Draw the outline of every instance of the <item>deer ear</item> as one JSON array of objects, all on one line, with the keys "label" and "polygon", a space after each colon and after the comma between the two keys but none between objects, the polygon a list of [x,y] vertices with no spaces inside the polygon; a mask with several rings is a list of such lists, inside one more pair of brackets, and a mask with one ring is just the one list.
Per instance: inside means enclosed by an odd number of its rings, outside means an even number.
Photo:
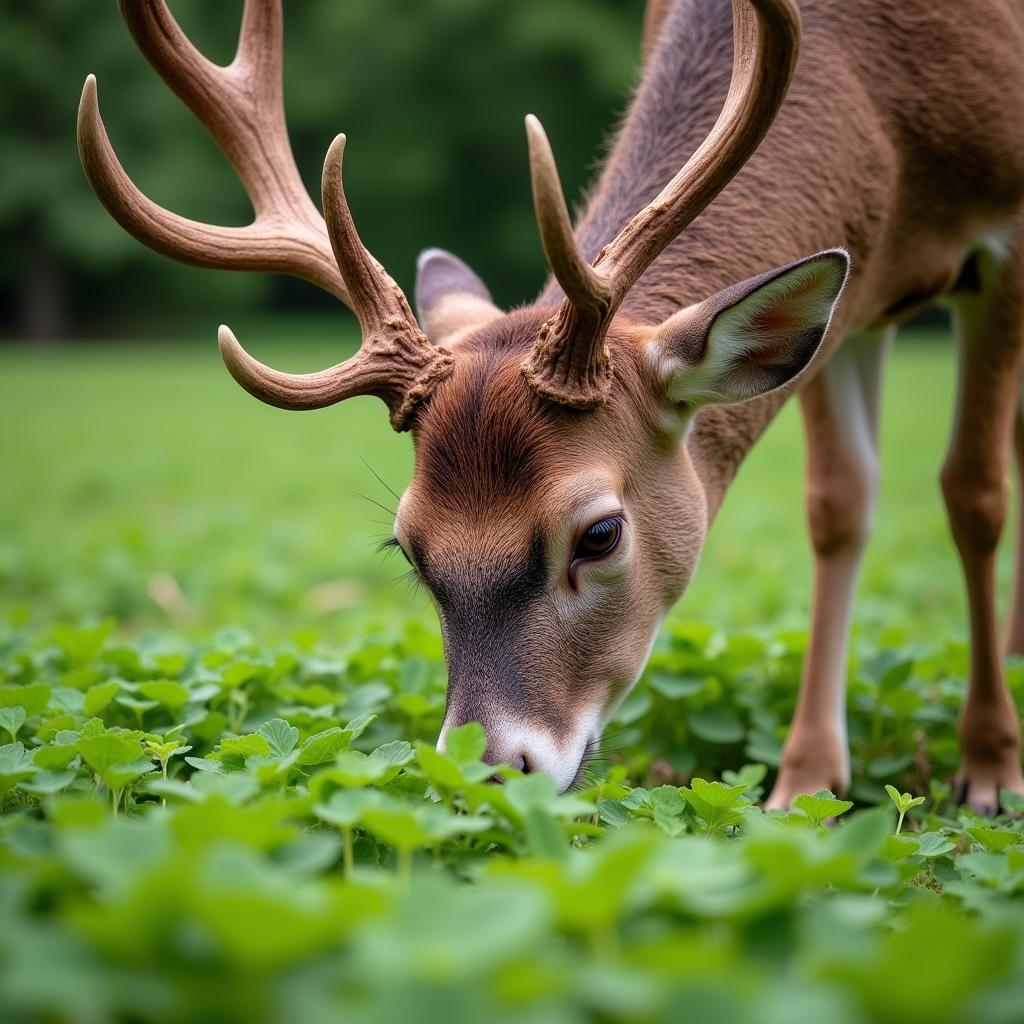
[{"label": "deer ear", "polygon": [[493,302],[487,288],[477,275],[459,258],[441,248],[431,248],[421,253],[418,259],[415,298],[419,322],[429,340],[436,345],[450,345],[456,343],[470,331],[502,315],[501,311]]},{"label": "deer ear", "polygon": [[839,249],[826,251],[729,287],[706,300],[680,311],[658,327],[650,351],[665,378],[669,397],[674,402],[694,405],[739,402],[766,394],[792,381],[805,369],[820,346],[849,272],[849,257],[845,251]]}]

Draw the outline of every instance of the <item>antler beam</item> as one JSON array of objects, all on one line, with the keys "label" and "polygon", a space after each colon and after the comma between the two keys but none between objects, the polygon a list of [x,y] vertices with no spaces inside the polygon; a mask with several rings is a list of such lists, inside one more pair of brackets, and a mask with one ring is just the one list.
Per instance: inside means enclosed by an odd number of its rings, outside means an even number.
[{"label": "antler beam", "polygon": [[656,198],[625,226],[590,266],[573,237],[554,158],[539,122],[531,116],[527,126],[535,209],[544,249],[552,271],[567,296],[556,315],[545,324],[523,369],[528,382],[543,397],[574,408],[592,408],[605,402],[611,382],[611,365],[604,341],[612,318],[633,285],[663,250],[709,205],[748,160],[763,139],[779,111],[794,73],[800,38],[800,18],[793,0],[733,0],[734,30],[734,64],[730,89],[722,112],[706,140]]},{"label": "antler beam", "polygon": [[237,50],[232,63],[222,68],[205,58],[185,36],[162,0],[118,0],[122,15],[142,54],[207,129],[237,173],[253,205],[254,221],[246,227],[221,227],[186,219],[154,203],[132,182],[114,153],[99,111],[95,78],[90,75],[84,85],[78,116],[78,147],[88,180],[112,216],[133,236],[161,253],[190,264],[225,269],[281,272],[301,277],[334,295],[355,311],[363,331],[363,343],[354,358],[320,373],[301,375],[279,373],[248,356],[227,327],[220,328],[220,348],[231,373],[253,396],[287,410],[319,408],[358,394],[375,394],[388,404],[394,429],[407,429],[414,409],[453,368],[451,355],[428,345],[399,287],[364,248],[355,229],[340,180],[345,136],[335,139],[324,162],[323,199],[326,223],[302,184],[288,138],[283,101],[281,0],[246,0]]}]

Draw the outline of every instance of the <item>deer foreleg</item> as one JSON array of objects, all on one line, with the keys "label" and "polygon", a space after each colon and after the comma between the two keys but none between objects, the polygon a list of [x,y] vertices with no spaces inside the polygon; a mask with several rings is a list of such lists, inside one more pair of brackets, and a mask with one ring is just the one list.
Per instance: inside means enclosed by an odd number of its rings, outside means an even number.
[{"label": "deer foreleg", "polygon": [[1024,656],[1024,392],[1018,402],[1014,426],[1013,440],[1018,482],[1016,546],[1012,597],[1006,623],[1006,647],[1007,653]]},{"label": "deer foreleg", "polygon": [[766,807],[785,809],[798,794],[827,789],[841,793],[850,783],[845,701],[848,642],[854,594],[862,554],[870,533],[878,481],[877,428],[882,367],[892,333],[886,331],[849,337],[800,395],[807,442],[807,510],[814,555],[814,592],[809,644],[794,719],[785,745],[778,779]]},{"label": "deer foreleg", "polygon": [[961,766],[958,776],[958,796],[980,813],[996,813],[1001,787],[1024,793],[1020,756],[1020,727],[1017,712],[1005,681],[998,637],[995,592],[995,557],[1007,510],[1007,474],[1013,423],[1018,410],[1021,357],[1024,350],[1024,235],[1019,235],[1010,252],[999,257],[978,256],[980,289],[953,297],[961,352],[959,389],[953,436],[941,478],[951,529],[961,559],[968,599],[971,649],[968,690],[960,723]]}]

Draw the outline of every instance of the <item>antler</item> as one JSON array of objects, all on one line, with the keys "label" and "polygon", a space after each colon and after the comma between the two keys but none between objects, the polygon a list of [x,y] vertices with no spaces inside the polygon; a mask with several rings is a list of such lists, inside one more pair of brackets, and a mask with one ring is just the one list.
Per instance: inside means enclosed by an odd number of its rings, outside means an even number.
[{"label": "antler", "polygon": [[225,326],[220,329],[220,346],[231,374],[256,397],[285,409],[319,408],[358,394],[376,394],[388,404],[395,429],[406,429],[412,410],[453,367],[449,353],[431,347],[419,329],[401,290],[359,242],[340,182],[344,136],[334,141],[325,161],[323,196],[327,225],[303,186],[287,136],[282,89],[282,0],[246,0],[237,51],[231,64],[221,68],[204,57],[185,36],[162,0],[119,0],[120,12],[142,53],[206,128],[236,171],[253,205],[254,221],[246,227],[221,227],[186,219],[154,203],[133,184],[114,153],[99,111],[95,78],[90,74],[84,85],[78,116],[78,147],[88,180],[106,209],[132,236],[161,253],[189,264],[225,269],[281,272],[301,277],[334,295],[355,311],[365,336],[359,352],[347,362],[318,374],[288,375],[272,370],[248,356]]},{"label": "antler", "polygon": [[407,430],[413,411],[453,369],[454,359],[445,349],[432,347],[418,327],[403,292],[363,246],[354,225],[342,185],[342,164],[346,136],[338,134],[327,153],[322,176],[322,198],[328,234],[354,311],[362,329],[362,344],[355,356],[329,369],[311,374],[286,374],[266,366],[246,353],[228,327],[220,326],[219,341],[222,356],[233,377],[251,394],[265,402],[281,408],[299,410],[321,408],[357,395],[372,394],[383,399],[391,411],[391,425],[397,430]]},{"label": "antler", "polygon": [[734,32],[734,60],[732,82],[722,113],[705,141],[650,205],[636,215],[590,265],[582,254],[574,238],[554,158],[541,125],[532,115],[526,119],[535,210],[546,258],[566,297],[556,315],[544,325],[523,370],[528,382],[543,397],[574,408],[593,408],[605,400],[611,381],[611,363],[604,342],[612,318],[630,289],[659,254],[710,204],[756,150],[778,113],[795,69],[800,37],[800,19],[794,0],[733,0]]}]

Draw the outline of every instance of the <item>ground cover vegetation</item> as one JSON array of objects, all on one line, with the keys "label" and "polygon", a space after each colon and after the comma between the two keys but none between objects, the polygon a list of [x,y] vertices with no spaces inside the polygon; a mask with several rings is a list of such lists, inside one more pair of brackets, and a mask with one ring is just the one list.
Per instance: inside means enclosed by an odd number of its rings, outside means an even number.
[{"label": "ground cover vegetation", "polygon": [[[642,682],[623,705],[578,788],[558,796],[547,777],[503,770],[504,785],[491,784],[477,726],[456,731],[444,756],[433,749],[444,706],[444,668],[437,628],[426,602],[375,549],[409,467],[409,450],[369,399],[307,417],[277,413],[238,395],[207,347],[6,354],[0,360],[0,425],[6,438],[0,522],[0,1008],[10,1021],[656,1021],[1017,1022],[1024,1004],[1024,821],[1012,814],[983,821],[952,801],[956,719],[967,667],[959,579],[934,483],[949,415],[953,357],[946,341],[915,339],[895,351],[883,419],[885,477],[875,546],[868,560],[850,668],[851,794],[806,796],[786,815],[761,813],[794,699],[804,647],[809,568],[800,509],[800,443],[793,409],[765,437],[725,505],[695,587],[666,623]],[[324,363],[317,345],[278,360],[289,369]],[[1024,662],[1007,666],[1017,706],[1024,706]]]}]

